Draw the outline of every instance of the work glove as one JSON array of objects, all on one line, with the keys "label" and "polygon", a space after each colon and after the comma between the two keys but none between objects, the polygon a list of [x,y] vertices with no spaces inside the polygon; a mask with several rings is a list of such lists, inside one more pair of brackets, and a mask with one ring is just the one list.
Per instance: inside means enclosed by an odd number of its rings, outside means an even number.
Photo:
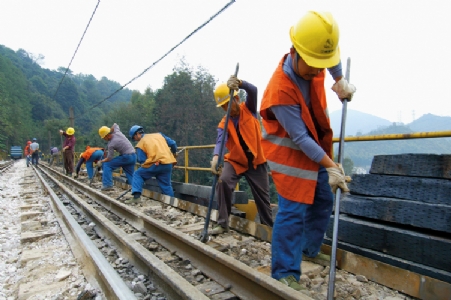
[{"label": "work glove", "polygon": [[235,75],[231,75],[227,82],[227,84],[228,88],[234,90],[238,91],[241,84],[241,80],[238,79]]},{"label": "work glove", "polygon": [[99,161],[97,162],[95,167],[97,168],[101,168],[102,167],[102,163],[103,162]]},{"label": "work glove", "polygon": [[217,171],[218,157],[216,154],[211,161],[210,163],[211,165],[211,171],[212,173],[217,175],[220,176],[222,172],[222,167],[219,167]]},{"label": "work glove", "polygon": [[334,194],[336,193],[337,188],[342,188],[340,189],[344,192],[349,192],[349,190],[346,184],[346,177],[343,169],[341,165],[336,163],[337,167],[334,167],[326,168],[327,172],[329,176],[329,184],[331,187]]},{"label": "work glove", "polygon": [[348,99],[350,102],[353,96],[353,95],[356,91],[356,87],[353,85],[347,82],[347,80],[343,77],[337,82],[332,86],[332,89],[337,95],[341,100],[346,99]]}]

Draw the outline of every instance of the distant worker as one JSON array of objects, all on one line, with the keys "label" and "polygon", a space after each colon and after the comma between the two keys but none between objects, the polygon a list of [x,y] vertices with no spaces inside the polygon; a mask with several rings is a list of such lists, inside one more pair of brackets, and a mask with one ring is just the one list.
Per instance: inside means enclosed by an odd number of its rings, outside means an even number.
[{"label": "distant worker", "polygon": [[[226,111],[231,104],[230,118],[226,132],[224,130],[226,116],[223,117],[218,126],[216,143],[211,164],[211,171],[220,176],[216,188],[216,192],[218,204],[218,217],[217,224],[210,233],[214,235],[229,231],[228,221],[231,211],[233,191],[241,177],[245,177],[251,189],[260,218],[261,223],[268,226],[273,227],[272,210],[270,205],[269,182],[267,164],[261,145],[261,135],[260,124],[257,118],[257,88],[253,85],[232,75],[227,82],[219,85],[214,91],[214,95],[217,106]],[[218,174],[216,170],[222,137],[226,133],[224,145],[230,152],[224,155],[224,165]],[[240,88],[247,92],[246,100],[240,104],[240,98],[237,92]],[[230,100],[230,89],[234,90],[234,97]]]},{"label": "distant worker", "polygon": [[262,144],[278,194],[278,210],[272,234],[272,277],[296,290],[304,289],[298,283],[301,273],[300,267],[303,253],[307,257],[330,260],[330,256],[319,253],[330,218],[333,206],[333,194],[339,186],[344,192],[349,191],[345,182],[344,170],[332,160],[332,139],[333,135],[328,114],[324,82],[326,73],[324,69],[328,68],[336,82],[332,88],[340,99],[351,99],[356,89],[342,77],[339,46],[339,30],[338,25],[330,13],[310,11],[291,28],[290,35],[292,46],[289,53],[284,55],[268,84],[263,97],[260,111],[264,131]]},{"label": "distant worker", "polygon": [[59,161],[59,154],[60,156],[59,149],[56,147],[52,147],[50,150],[50,159],[49,166],[53,166],[53,162],[54,163],[56,159],[56,162],[58,165]]},{"label": "distant worker", "polygon": [[177,146],[175,141],[161,133],[144,133],[143,126],[135,125],[130,128],[129,137],[138,142],[136,146],[137,160],[142,166],[136,170],[133,176],[132,191],[133,198],[129,200],[125,201],[125,203],[137,203],[141,202],[142,187],[145,181],[153,177],[155,177],[163,194],[173,197],[174,193],[172,187],[171,179],[173,166],[176,162],[176,158]]},{"label": "distant worker", "polygon": [[26,164],[28,168],[29,166],[29,164],[31,160],[31,153],[30,144],[32,143],[31,141],[27,141],[27,143],[24,149],[24,153],[26,158]]},{"label": "distant worker", "polygon": [[76,166],[74,179],[78,178],[81,166],[84,162],[86,164],[86,168],[89,180],[90,179],[92,179],[94,175],[94,167],[93,163],[97,163],[99,161],[103,159],[104,153],[104,148],[86,146],[86,150],[82,153],[81,152],[80,158]]},{"label": "distant worker", "polygon": [[33,165],[37,166],[38,165],[39,157],[39,145],[36,138],[34,138],[33,137],[32,142],[30,145],[31,161]]},{"label": "distant worker", "polygon": [[72,177],[72,173],[74,172],[74,156],[75,146],[76,140],[74,135],[75,131],[74,128],[70,127],[65,131],[61,130],[59,131],[61,135],[65,136],[65,140],[64,141],[62,150],[63,154],[63,158],[65,171],[67,176]]},{"label": "distant worker", "polygon": [[[103,172],[102,181],[103,185],[101,189],[103,191],[113,190],[113,176],[112,171],[117,168],[122,167],[122,168],[126,175],[128,183],[131,184],[133,179],[133,175],[136,162],[136,155],[134,147],[124,134],[120,131],[119,127],[115,122],[112,127],[102,126],[99,130],[99,134],[102,139],[108,141],[107,152],[104,156],[104,158],[97,163],[97,167],[103,166]],[[114,151],[118,151],[119,156],[114,157]]]}]

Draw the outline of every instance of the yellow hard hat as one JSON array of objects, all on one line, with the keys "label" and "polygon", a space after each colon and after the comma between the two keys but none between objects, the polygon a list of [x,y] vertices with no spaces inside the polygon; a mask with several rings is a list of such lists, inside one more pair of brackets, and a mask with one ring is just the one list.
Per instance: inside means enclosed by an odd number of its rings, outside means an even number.
[{"label": "yellow hard hat", "polygon": [[339,27],[337,23],[330,12],[322,12],[310,11],[298,21],[296,25],[292,26],[290,30],[290,37],[293,45],[297,52],[309,66],[316,68],[327,68],[335,66],[340,62],[339,37]]},{"label": "yellow hard hat", "polygon": [[102,126],[99,130],[99,134],[102,139],[108,134],[110,133],[110,128],[106,126]]},{"label": "yellow hard hat", "polygon": [[[230,90],[227,85],[226,83],[221,83],[223,84],[218,85],[216,89],[214,91],[214,97],[218,107],[222,106],[230,100]],[[237,91],[234,91],[233,97],[237,95]]]},{"label": "yellow hard hat", "polygon": [[67,127],[66,134],[69,135],[73,135],[75,132],[74,128],[70,127],[68,129]]}]

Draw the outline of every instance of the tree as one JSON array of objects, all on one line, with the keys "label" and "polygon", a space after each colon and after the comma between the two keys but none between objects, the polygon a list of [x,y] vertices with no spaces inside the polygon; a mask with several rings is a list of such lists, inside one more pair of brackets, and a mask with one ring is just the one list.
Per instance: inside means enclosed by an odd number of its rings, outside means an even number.
[{"label": "tree", "polygon": [[[201,67],[198,67],[195,73],[182,59],[179,66],[175,68],[173,73],[165,77],[164,86],[155,94],[155,107],[153,117],[155,131],[160,131],[174,139],[178,146],[203,145],[214,144],[215,142],[217,125],[224,115],[224,111],[220,108],[216,107],[213,95],[213,90],[215,82],[214,77]],[[204,150],[200,150],[190,153],[190,166],[201,167],[207,167],[211,158],[212,152],[211,148]],[[210,174],[203,172],[190,172],[190,182],[201,184],[206,184],[211,178]],[[183,158],[179,159],[183,164]]]}]

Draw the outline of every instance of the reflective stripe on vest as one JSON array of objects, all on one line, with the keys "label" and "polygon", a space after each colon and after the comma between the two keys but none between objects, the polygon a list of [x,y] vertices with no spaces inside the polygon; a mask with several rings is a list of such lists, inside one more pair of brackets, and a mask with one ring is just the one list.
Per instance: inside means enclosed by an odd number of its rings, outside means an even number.
[{"label": "reflective stripe on vest", "polygon": [[318,172],[306,170],[301,169],[292,167],[285,165],[280,164],[267,160],[267,162],[271,170],[271,171],[275,171],[279,173],[298,178],[306,179],[311,180],[317,180]]}]

